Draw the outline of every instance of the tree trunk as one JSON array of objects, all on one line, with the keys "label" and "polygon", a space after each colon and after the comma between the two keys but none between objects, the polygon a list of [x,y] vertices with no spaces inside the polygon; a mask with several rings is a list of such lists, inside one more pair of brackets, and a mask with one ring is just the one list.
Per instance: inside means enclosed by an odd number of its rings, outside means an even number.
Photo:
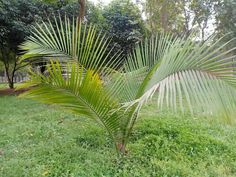
[{"label": "tree trunk", "polygon": [[203,40],[204,42],[205,37],[205,33],[203,28],[201,31],[202,42]]},{"label": "tree trunk", "polygon": [[9,88],[13,89],[14,87],[14,78],[16,70],[17,63],[15,59],[14,64],[12,71],[9,70],[11,70],[8,62],[6,61],[8,60],[4,60],[3,64],[4,62],[5,72],[6,74],[9,87]]},{"label": "tree trunk", "polygon": [[[6,74],[9,88],[13,89],[14,87],[14,79],[13,81],[14,77],[10,76],[10,74],[8,68],[4,68],[6,69]],[[13,78],[13,79],[12,80],[12,78]]]},{"label": "tree trunk", "polygon": [[79,22],[83,22],[84,21],[85,11],[85,0],[78,0],[80,5],[79,13],[79,17],[78,18]]},{"label": "tree trunk", "polygon": [[115,145],[118,147],[116,147],[119,153],[122,154],[127,154],[128,151],[126,149],[126,145],[122,143],[119,143]]},{"label": "tree trunk", "polygon": [[12,80],[7,82],[9,83],[8,84],[10,89],[14,89],[14,81]]},{"label": "tree trunk", "polygon": [[167,3],[169,2],[163,2],[161,10],[161,15],[160,13],[161,17],[160,16],[161,20],[161,25],[165,33],[166,32],[168,31],[168,18]]}]

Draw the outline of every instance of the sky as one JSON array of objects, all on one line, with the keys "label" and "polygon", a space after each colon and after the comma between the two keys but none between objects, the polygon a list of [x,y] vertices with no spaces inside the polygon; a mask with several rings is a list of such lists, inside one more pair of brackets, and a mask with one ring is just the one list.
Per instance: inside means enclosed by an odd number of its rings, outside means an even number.
[{"label": "sky", "polygon": [[[88,0],[95,3],[96,4],[100,2],[104,4],[105,5],[109,4],[112,0]],[[134,0],[133,0],[134,2],[136,1]]]},{"label": "sky", "polygon": [[95,4],[99,2],[99,1],[105,4],[105,5],[110,4],[108,3],[112,1],[110,0],[90,0],[90,1],[95,3]]}]

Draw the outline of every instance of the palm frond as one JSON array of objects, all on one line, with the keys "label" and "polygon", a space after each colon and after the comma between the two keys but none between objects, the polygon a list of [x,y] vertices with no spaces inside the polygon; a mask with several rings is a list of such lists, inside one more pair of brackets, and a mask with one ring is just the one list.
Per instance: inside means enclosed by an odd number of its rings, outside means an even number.
[{"label": "palm frond", "polygon": [[[228,55],[236,48],[227,51],[223,49],[232,41],[222,44],[222,39],[212,43],[212,38],[204,42],[197,42],[192,40],[192,38],[184,39],[161,36],[157,41],[162,41],[167,45],[161,45],[156,41],[154,48],[150,43],[154,40],[147,41],[148,44],[144,44],[145,47],[139,47],[133,52],[138,53],[142,50],[147,53],[152,53],[151,58],[152,64],[147,63],[150,59],[150,55],[136,55],[136,61],[131,56],[125,66],[128,68],[137,68],[147,66],[148,68],[147,73],[139,87],[133,88],[136,92],[136,101],[133,101],[131,105],[138,104],[136,108],[138,111],[143,104],[149,100],[156,92],[158,95],[158,105],[161,109],[164,105],[176,110],[179,105],[184,111],[184,104],[187,103],[191,112],[201,112],[222,115],[228,117],[235,118],[236,112],[236,97],[235,56]],[[160,51],[162,52],[158,55],[156,51]]]},{"label": "palm frond", "polygon": [[122,132],[121,126],[124,115],[117,111],[120,105],[117,99],[113,97],[113,93],[111,89],[106,89],[98,73],[92,70],[85,70],[82,66],[75,63],[68,63],[67,70],[68,72],[63,74],[63,71],[59,62],[51,62],[48,66],[48,77],[41,74],[32,72],[30,81],[29,81],[22,87],[32,87],[29,91],[20,96],[26,97],[37,100],[44,103],[51,104],[55,104],[65,109],[73,112],[79,115],[90,118],[96,120],[103,125],[113,138],[119,139]]},{"label": "palm frond", "polygon": [[[94,25],[81,24],[78,19],[73,19],[71,22],[66,16],[63,20],[59,15],[59,20],[54,17],[54,22],[49,21],[47,22],[43,22],[34,27],[33,26],[32,35],[19,47],[26,52],[23,57],[25,58],[30,58],[38,56],[51,59],[54,58],[64,60],[72,60],[77,61],[86,68],[94,69],[98,70],[105,66],[108,67],[115,67],[119,65],[117,58],[118,59],[120,52],[114,54],[110,54],[112,49],[108,53],[107,49],[109,45],[110,39],[105,36],[102,31],[99,32]],[[110,60],[108,63],[108,59]]]}]

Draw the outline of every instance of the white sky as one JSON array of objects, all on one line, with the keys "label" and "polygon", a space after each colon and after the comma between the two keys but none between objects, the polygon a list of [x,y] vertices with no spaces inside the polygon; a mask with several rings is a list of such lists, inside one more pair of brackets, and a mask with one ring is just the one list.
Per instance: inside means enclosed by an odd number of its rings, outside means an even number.
[{"label": "white sky", "polygon": [[[88,0],[95,3],[96,4],[100,2],[105,5],[109,4],[112,0]],[[133,2],[137,2],[134,0],[133,0]]]},{"label": "white sky", "polygon": [[105,5],[109,4],[112,0],[90,0],[90,1],[95,3],[96,4],[100,2],[104,4]]}]

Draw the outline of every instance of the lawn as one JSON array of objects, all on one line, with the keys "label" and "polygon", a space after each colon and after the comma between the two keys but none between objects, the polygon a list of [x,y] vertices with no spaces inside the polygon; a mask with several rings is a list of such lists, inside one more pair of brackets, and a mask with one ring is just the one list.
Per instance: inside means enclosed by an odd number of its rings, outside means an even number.
[{"label": "lawn", "polygon": [[141,118],[137,124],[134,132],[128,145],[128,154],[123,157],[117,157],[115,150],[111,141],[101,127],[100,127],[92,120],[88,120],[63,111],[52,106],[43,105],[33,101],[9,96],[0,98],[0,177],[40,176],[91,177],[121,177],[125,176],[134,177],[177,176],[212,176],[216,177],[231,176],[236,176],[236,127],[225,125],[199,118],[192,118],[187,114],[183,115],[173,114],[168,112],[162,113],[158,113],[152,104],[145,107],[141,114]]},{"label": "lawn", "polygon": [[[0,83],[0,90],[3,89],[9,88],[8,83]],[[16,88],[21,84],[19,83],[15,83],[14,86]]]},{"label": "lawn", "polygon": [[8,84],[6,83],[0,83],[0,89],[3,89],[8,88]]}]

